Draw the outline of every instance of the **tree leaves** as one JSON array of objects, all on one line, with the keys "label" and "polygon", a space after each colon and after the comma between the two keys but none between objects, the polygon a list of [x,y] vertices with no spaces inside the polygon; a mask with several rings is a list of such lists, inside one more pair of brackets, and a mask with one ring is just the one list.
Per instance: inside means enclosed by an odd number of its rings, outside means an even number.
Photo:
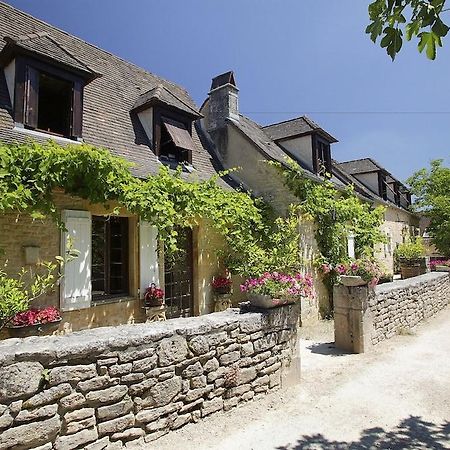
[{"label": "tree leaves", "polygon": [[432,60],[436,59],[437,47],[442,47],[442,39],[447,35],[450,28],[442,21],[441,15],[444,11],[446,0],[375,0],[369,5],[368,10],[371,22],[366,28],[366,32],[375,44],[381,36],[380,46],[385,49],[393,61],[402,47],[404,33],[407,40],[418,39],[418,50],[422,53],[424,49],[427,57]]}]

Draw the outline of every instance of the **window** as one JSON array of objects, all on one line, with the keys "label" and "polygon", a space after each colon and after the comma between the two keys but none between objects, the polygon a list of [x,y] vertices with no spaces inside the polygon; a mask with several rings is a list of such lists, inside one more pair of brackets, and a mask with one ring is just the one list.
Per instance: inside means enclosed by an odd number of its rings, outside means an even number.
[{"label": "window", "polygon": [[387,189],[386,174],[381,171],[379,171],[378,174],[378,180],[379,194],[382,199],[387,200]]},{"label": "window", "polygon": [[314,170],[317,174],[324,175],[331,175],[332,168],[331,165],[331,151],[329,142],[327,142],[315,136],[313,139],[313,166]]},{"label": "window", "polygon": [[79,77],[69,72],[29,58],[16,58],[16,92],[14,110],[15,122],[27,128],[72,139],[81,138],[82,126],[82,98],[84,81]]},{"label": "window", "polygon": [[47,132],[64,136],[70,136],[70,126],[71,100],[73,87],[73,83],[52,76],[44,73],[40,73],[39,77],[37,129]]},{"label": "window", "polygon": [[98,301],[120,295],[127,295],[129,291],[128,284],[128,219],[123,217],[114,217],[92,216],[92,295],[94,300]]}]

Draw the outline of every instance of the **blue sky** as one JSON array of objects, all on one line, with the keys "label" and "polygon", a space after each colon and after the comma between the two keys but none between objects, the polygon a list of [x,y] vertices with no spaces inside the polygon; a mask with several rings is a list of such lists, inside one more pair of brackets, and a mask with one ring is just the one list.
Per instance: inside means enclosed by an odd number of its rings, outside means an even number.
[{"label": "blue sky", "polygon": [[75,0],[9,0],[8,3],[159,75],[176,82],[186,87],[199,105],[206,97],[212,77],[227,70],[234,70],[240,93],[240,111],[263,125],[307,114],[341,142],[333,146],[333,155],[338,161],[372,156],[402,181],[434,158],[444,158],[450,164],[450,37],[439,52],[437,61],[430,61],[416,51],[415,43],[407,43],[393,64],[383,50],[373,44],[364,33],[367,22],[367,0],[229,0],[222,2],[215,0]]}]

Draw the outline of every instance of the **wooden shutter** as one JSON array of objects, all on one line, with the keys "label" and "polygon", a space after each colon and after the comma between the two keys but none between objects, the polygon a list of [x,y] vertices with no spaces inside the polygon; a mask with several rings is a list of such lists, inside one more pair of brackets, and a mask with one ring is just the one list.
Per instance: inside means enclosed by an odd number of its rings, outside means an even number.
[{"label": "wooden shutter", "polygon": [[157,245],[157,228],[149,223],[141,220],[139,228],[140,250],[140,298],[143,298],[146,289],[152,282],[159,286],[159,269]]},{"label": "wooden shutter", "polygon": [[92,222],[91,215],[88,211],[64,210],[62,218],[65,225],[66,231],[62,233],[61,248],[62,255],[66,255],[67,242],[70,235],[74,249],[78,251],[79,255],[71,261],[67,262],[64,268],[64,276],[62,280],[60,292],[60,306],[63,311],[67,311],[88,308],[91,306],[92,289],[91,286],[91,274]]},{"label": "wooden shutter", "polygon": [[26,90],[25,105],[24,124],[31,128],[37,128],[38,122],[38,107],[39,85],[39,72],[31,66],[27,66],[26,73]]},{"label": "wooden shutter", "polygon": [[81,81],[75,81],[73,85],[72,111],[72,128],[71,133],[72,137],[81,138],[82,136],[82,127],[83,105],[82,101],[83,97],[83,85]]}]

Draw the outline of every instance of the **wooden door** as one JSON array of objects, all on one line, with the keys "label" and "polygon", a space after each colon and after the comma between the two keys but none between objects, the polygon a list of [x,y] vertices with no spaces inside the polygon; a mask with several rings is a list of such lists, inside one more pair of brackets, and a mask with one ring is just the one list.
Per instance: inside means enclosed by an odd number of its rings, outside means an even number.
[{"label": "wooden door", "polygon": [[179,241],[178,245],[180,251],[165,258],[164,266],[165,276],[165,300],[167,309],[166,314],[167,318],[184,317],[194,316],[193,303],[193,241],[191,229],[178,229],[179,237]]}]

